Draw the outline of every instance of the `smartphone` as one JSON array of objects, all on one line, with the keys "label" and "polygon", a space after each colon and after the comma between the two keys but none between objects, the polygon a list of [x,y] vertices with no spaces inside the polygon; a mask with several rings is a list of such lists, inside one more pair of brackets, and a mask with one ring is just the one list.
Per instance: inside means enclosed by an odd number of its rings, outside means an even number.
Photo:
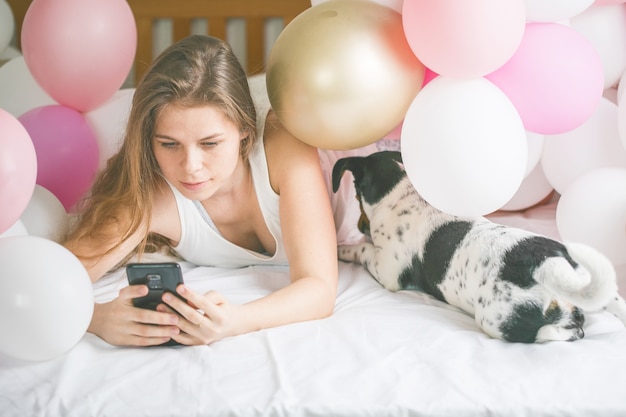
[{"label": "smartphone", "polygon": [[[128,281],[130,285],[144,284],[148,286],[149,292],[146,296],[133,299],[133,304],[137,307],[154,310],[156,310],[157,305],[163,303],[162,298],[163,293],[167,291],[177,296],[184,301],[186,301],[176,291],[176,287],[183,283],[183,278],[181,268],[179,264],[174,262],[168,262],[164,263],[133,263],[127,264],[126,269]],[[169,341],[159,346],[175,346],[180,344],[173,339]]]},{"label": "smartphone", "polygon": [[137,307],[154,310],[156,310],[157,305],[163,303],[162,296],[164,292],[169,292],[184,300],[176,291],[177,286],[184,283],[181,268],[179,264],[174,262],[166,262],[164,263],[133,263],[127,264],[126,269],[128,281],[130,285],[136,285],[140,284],[147,285],[149,291],[148,295],[133,299],[133,304]]}]

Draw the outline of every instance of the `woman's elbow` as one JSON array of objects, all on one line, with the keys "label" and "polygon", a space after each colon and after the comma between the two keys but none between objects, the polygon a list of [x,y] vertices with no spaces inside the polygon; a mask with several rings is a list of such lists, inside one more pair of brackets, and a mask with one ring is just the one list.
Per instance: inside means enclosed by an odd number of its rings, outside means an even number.
[{"label": "woman's elbow", "polygon": [[324,290],[320,301],[319,318],[326,318],[330,317],[333,313],[335,308],[337,293],[337,285],[335,280],[333,284],[329,283],[323,287],[326,289]]}]

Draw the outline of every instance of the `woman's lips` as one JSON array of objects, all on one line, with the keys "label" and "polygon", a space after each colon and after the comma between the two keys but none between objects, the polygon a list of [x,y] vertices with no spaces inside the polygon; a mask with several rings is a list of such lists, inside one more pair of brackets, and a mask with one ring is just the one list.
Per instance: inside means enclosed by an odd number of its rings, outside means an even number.
[{"label": "woman's lips", "polygon": [[204,182],[181,182],[181,185],[187,190],[192,191],[196,191],[203,187],[206,182],[207,181],[202,181]]}]

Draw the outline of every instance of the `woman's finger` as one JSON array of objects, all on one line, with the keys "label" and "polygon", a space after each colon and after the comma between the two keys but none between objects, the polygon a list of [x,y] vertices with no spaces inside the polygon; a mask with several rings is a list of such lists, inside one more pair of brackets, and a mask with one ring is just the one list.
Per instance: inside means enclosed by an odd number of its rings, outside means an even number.
[{"label": "woman's finger", "polygon": [[[117,345],[134,345],[141,346],[158,345],[166,342],[181,332],[177,325],[180,319],[178,315],[166,312],[161,312],[138,308],[134,307],[128,298],[124,299],[118,298],[109,303],[97,304],[94,310],[94,317],[90,326],[90,331],[98,335],[110,343]],[[127,291],[125,296],[135,295],[134,291]]]},{"label": "woman's finger", "polygon": [[172,335],[172,339],[179,343],[183,345],[201,345],[206,344],[208,343],[203,343],[203,341],[194,336],[191,335],[182,331],[177,335],[173,336]]},{"label": "woman's finger", "polygon": [[132,321],[139,323],[154,325],[170,325],[175,326],[178,322],[178,317],[175,311],[156,311],[142,308],[134,307],[131,301],[136,298],[142,297],[148,294],[148,289],[146,285],[132,285],[124,288],[119,292],[119,301],[128,305],[133,306],[128,318]]},{"label": "woman's finger", "polygon": [[177,314],[173,311],[155,311],[147,309],[139,308],[133,308],[132,316],[130,318],[132,321],[143,324],[156,325],[166,326],[168,325],[175,326],[179,323],[179,318]]},{"label": "woman's finger", "polygon": [[129,333],[135,336],[138,336],[144,338],[170,338],[179,334],[180,330],[177,326],[167,325],[153,325],[138,323],[132,323],[129,328]]},{"label": "woman's finger", "polygon": [[189,345],[207,345],[217,340],[218,332],[215,331],[209,318],[205,317],[200,325],[196,325],[184,319],[180,321],[178,326],[180,330],[180,334],[172,336],[173,339],[182,344]]},{"label": "woman's finger", "polygon": [[130,346],[138,346],[142,347],[155,346],[161,345],[168,342],[173,338],[169,337],[150,337],[130,336],[127,345]]},{"label": "woman's finger", "polygon": [[118,296],[119,300],[129,301],[135,298],[142,297],[148,295],[148,287],[145,285],[130,285],[121,289]]},{"label": "woman's finger", "polygon": [[187,320],[197,326],[200,325],[204,316],[204,313],[193,307],[186,302],[173,295],[174,294],[165,293],[163,296],[164,303],[168,305],[179,314]]},{"label": "woman's finger", "polygon": [[177,326],[180,330],[180,334],[172,336],[173,339],[182,344],[188,345],[209,344],[221,339],[233,333],[232,327],[235,322],[233,318],[233,310],[230,305],[222,295],[214,290],[202,295],[197,293],[183,285],[178,285],[177,292],[184,300],[173,294],[167,293],[163,295],[164,305],[156,308],[163,312],[174,310],[179,314],[179,322]]},{"label": "woman's finger", "polygon": [[215,291],[210,291],[203,295],[198,294],[182,284],[177,288],[177,292],[186,299],[193,305],[197,306],[197,309],[201,310],[203,314],[214,320],[220,320],[220,308],[225,302],[224,297],[219,293]]}]

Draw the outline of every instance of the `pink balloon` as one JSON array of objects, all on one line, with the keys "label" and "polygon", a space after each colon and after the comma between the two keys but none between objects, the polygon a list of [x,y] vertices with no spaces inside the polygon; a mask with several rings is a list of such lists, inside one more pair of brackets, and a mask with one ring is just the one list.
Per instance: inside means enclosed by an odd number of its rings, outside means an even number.
[{"label": "pink balloon", "polygon": [[99,158],[98,143],[96,135],[84,116],[75,110],[61,105],[50,105],[36,108],[25,113],[19,119],[30,135],[34,144],[37,155],[38,170],[37,175],[37,183],[51,192],[60,200],[66,210],[69,212],[90,187],[98,167]]},{"label": "pink balloon", "polygon": [[37,164],[35,149],[27,130],[13,115],[0,108],[0,167],[0,235],[8,230],[20,217],[30,201],[36,184]]},{"label": "pink balloon", "polygon": [[22,48],[25,61],[33,76],[45,91],[59,103],[80,111],[87,111],[95,108],[108,100],[123,84],[132,66],[137,44],[136,24],[131,10],[126,0],[34,0],[25,15],[21,36]]},{"label": "pink balloon", "polygon": [[592,4],[595,6],[599,6],[614,5],[621,4],[626,2],[626,0],[594,0],[596,1]]},{"label": "pink balloon", "polygon": [[425,68],[425,73],[422,88],[439,75],[437,73],[426,67]]},{"label": "pink balloon", "polygon": [[592,115],[600,101],[604,87],[603,68],[599,55],[589,40],[570,27],[555,23],[528,23],[522,42],[513,57],[503,66],[485,77],[503,90],[516,107],[523,121],[526,130],[536,133],[547,134],[559,134],[572,130],[581,125]]},{"label": "pink balloon", "polygon": [[418,59],[427,67],[439,74],[457,78],[476,78],[493,71],[506,62],[511,57],[521,41],[523,35],[525,22],[525,5],[523,0],[411,0],[404,1],[402,13],[404,30],[408,42]]}]

